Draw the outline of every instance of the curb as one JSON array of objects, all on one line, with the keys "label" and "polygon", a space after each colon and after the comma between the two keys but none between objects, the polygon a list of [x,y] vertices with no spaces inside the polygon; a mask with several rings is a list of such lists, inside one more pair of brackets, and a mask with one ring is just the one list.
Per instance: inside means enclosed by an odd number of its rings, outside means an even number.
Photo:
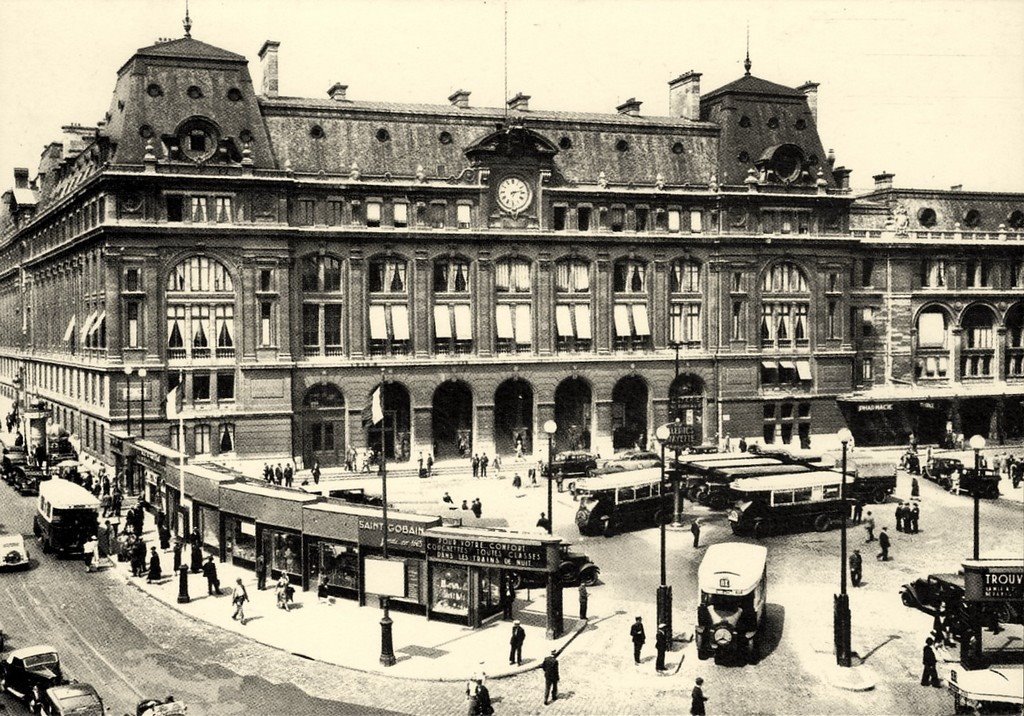
[{"label": "curb", "polygon": [[853,692],[860,692],[874,690],[876,683],[875,673],[868,667],[864,665],[859,666],[843,667],[834,665],[825,671],[824,679],[830,686]]}]

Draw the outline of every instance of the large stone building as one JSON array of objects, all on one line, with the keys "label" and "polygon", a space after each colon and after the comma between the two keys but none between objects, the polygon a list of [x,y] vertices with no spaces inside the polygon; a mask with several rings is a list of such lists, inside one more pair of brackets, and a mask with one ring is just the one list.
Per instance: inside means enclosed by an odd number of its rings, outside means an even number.
[{"label": "large stone building", "polygon": [[488,454],[546,449],[545,421],[556,420],[556,448],[590,447],[603,453],[647,442],[656,425],[678,418],[695,443],[726,437],[794,444],[850,424],[860,442],[940,439],[946,430],[1021,435],[1024,385],[1024,195],[900,190],[882,173],[872,194],[857,198],[816,131],[817,84],[789,88],[749,75],[703,95],[695,71],[668,82],[670,116],[648,116],[634,98],[606,114],[532,110],[521,93],[501,108],[476,107],[461,89],[439,105],[363,101],[336,83],[322,99],[280,95],[277,42],[261,48],[262,87],[254,87],[245,58],[187,37],[140,49],[119,70],[109,111],[96,127],[69,125],[64,140],[45,146],[35,178],[18,168],[0,213],[0,382],[7,397],[45,401],[55,422],[78,435],[85,451],[109,460],[112,440],[139,431],[143,403],[147,438],[177,448],[176,426],[165,418],[165,395],[184,380],[186,453],[247,457],[295,455],[336,464],[348,448],[381,443],[381,428],[363,428],[362,413],[383,375],[386,450],[401,459],[432,449],[439,458],[463,450]]}]

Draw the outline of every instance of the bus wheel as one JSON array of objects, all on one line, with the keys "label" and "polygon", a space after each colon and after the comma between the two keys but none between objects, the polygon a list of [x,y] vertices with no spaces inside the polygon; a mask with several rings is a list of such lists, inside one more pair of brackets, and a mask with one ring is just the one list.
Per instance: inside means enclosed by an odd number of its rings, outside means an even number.
[{"label": "bus wheel", "polygon": [[819,532],[824,532],[830,529],[832,522],[829,516],[822,514],[815,519],[814,524],[815,529]]},{"label": "bus wheel", "polygon": [[769,525],[766,519],[755,519],[753,526],[753,534],[755,538],[765,538],[769,536],[770,532]]},{"label": "bus wheel", "polygon": [[696,503],[699,501],[701,490],[700,486],[693,486],[688,488],[687,492],[687,496],[690,501]]},{"label": "bus wheel", "polygon": [[41,548],[44,554],[49,554],[51,551],[51,545],[48,539],[42,536],[42,543]]},{"label": "bus wheel", "polygon": [[872,495],[872,502],[880,504],[885,502],[888,494],[887,491],[882,488],[877,488]]},{"label": "bus wheel", "polygon": [[986,493],[986,497],[993,499],[997,499],[1000,495],[1000,493],[997,485],[993,484],[987,489]]},{"label": "bus wheel", "polygon": [[758,634],[755,634],[751,639],[747,641],[746,658],[747,664],[754,665],[758,663],[759,651],[759,643]]}]

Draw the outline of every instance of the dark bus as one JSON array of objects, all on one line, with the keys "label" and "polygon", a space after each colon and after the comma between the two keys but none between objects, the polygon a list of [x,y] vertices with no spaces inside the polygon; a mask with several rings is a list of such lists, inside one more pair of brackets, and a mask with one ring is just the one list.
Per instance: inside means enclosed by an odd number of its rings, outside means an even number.
[{"label": "dark bus", "polygon": [[810,527],[823,532],[841,524],[844,511],[848,509],[840,498],[841,473],[829,471],[814,471],[798,473],[745,478],[734,481],[730,487],[737,500],[729,515],[732,531],[738,535],[750,534],[759,538],[784,531]]},{"label": "dark bus", "polygon": [[575,489],[579,504],[575,519],[581,535],[602,535],[609,536],[617,532],[659,524],[663,514],[666,519],[671,516],[673,507],[671,489],[666,480],[663,490],[661,467],[585,478],[577,481]]},{"label": "dark bus", "polygon": [[710,471],[706,483],[699,488],[696,501],[713,509],[724,509],[730,506],[734,499],[729,487],[733,481],[744,478],[777,475],[787,475],[817,470],[821,468],[800,464],[781,464],[777,463],[766,465],[750,465],[739,467],[717,467]]},{"label": "dark bus", "polygon": [[685,487],[687,496],[691,501],[700,502],[705,486],[712,478],[714,471],[731,468],[746,467],[760,467],[783,464],[777,459],[755,455],[735,454],[709,456],[693,456],[687,459],[681,459],[676,467]]},{"label": "dark bus", "polygon": [[51,479],[40,484],[38,501],[33,530],[40,542],[44,553],[55,552],[59,554],[80,553],[85,542],[92,536],[97,534],[99,502],[88,490],[67,480]]}]

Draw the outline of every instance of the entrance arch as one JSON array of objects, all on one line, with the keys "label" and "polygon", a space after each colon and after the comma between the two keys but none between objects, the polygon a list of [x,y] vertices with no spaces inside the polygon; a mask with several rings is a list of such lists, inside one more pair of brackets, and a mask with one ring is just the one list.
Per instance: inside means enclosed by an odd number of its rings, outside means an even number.
[{"label": "entrance arch", "polygon": [[649,393],[647,383],[638,376],[626,376],[616,383],[612,392],[612,427],[613,449],[617,451],[636,447],[645,448],[647,443]]},{"label": "entrance arch", "polygon": [[704,425],[705,385],[703,380],[698,376],[690,374],[680,374],[671,383],[669,391],[669,421],[678,421],[683,425],[684,443],[697,446],[703,442],[704,434]]},{"label": "entrance arch", "polygon": [[409,393],[405,386],[396,382],[388,382],[384,384],[383,395],[384,421],[367,428],[367,445],[379,453],[383,444],[386,457],[390,460],[407,461],[410,456],[410,447],[411,403]]},{"label": "entrance arch", "polygon": [[533,390],[530,383],[520,378],[514,378],[505,381],[497,387],[494,397],[494,431],[495,449],[498,454],[515,454],[517,439],[522,440],[523,454],[530,455],[533,450]]},{"label": "entrance arch", "polygon": [[343,461],[346,448],[345,441],[345,399],[339,388],[331,383],[318,383],[307,389],[302,401],[302,409],[299,416],[300,427],[299,432],[301,442],[300,451],[306,465],[312,465],[314,460],[325,466],[337,465]]},{"label": "entrance arch", "polygon": [[559,451],[570,450],[589,450],[591,446],[591,432],[593,395],[590,384],[582,378],[567,378],[558,385],[555,392],[555,420],[557,424],[556,446]]},{"label": "entrance arch", "polygon": [[449,380],[438,386],[434,393],[432,404],[432,431],[435,458],[465,456],[472,453],[473,433],[473,398],[471,388],[463,381]]}]

